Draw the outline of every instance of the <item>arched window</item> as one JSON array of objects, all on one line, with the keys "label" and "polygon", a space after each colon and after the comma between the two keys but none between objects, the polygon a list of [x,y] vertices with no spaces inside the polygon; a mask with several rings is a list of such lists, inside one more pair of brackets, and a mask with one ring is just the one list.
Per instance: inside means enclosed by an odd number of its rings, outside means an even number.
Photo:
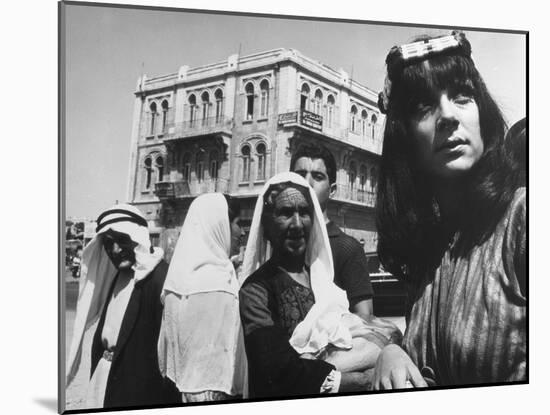
[{"label": "arched window", "polygon": [[326,117],[326,123],[329,128],[332,127],[333,123],[334,113],[335,100],[333,96],[329,95],[327,100]]},{"label": "arched window", "polygon": [[319,115],[322,115],[322,100],[323,96],[321,90],[317,89],[314,96],[314,101],[313,112],[314,112]]},{"label": "arched window", "polygon": [[215,114],[216,118],[216,124],[222,121],[223,117],[223,92],[221,89],[217,89],[215,93],[216,107],[215,111],[217,112]]},{"label": "arched window", "polygon": [[250,164],[251,150],[249,145],[246,145],[241,148],[242,166],[242,171],[241,182],[246,182],[250,181]]},{"label": "arched window", "polygon": [[360,189],[361,191],[365,191],[366,190],[367,178],[367,169],[365,165],[361,165],[360,167],[359,178]]},{"label": "arched window", "polygon": [[164,169],[164,161],[162,156],[158,156],[155,161],[156,175],[156,182],[160,182],[163,181]]},{"label": "arched window", "polygon": [[162,109],[162,130],[163,132],[166,131],[167,118],[168,110],[168,102],[165,100],[164,99],[161,105]]},{"label": "arched window", "polygon": [[362,136],[367,136],[368,115],[368,114],[366,110],[363,110],[361,114],[361,132]]},{"label": "arched window", "polygon": [[157,113],[157,106],[155,102],[152,102],[150,106],[150,127],[149,131],[150,135],[154,135],[155,133],[155,125]]},{"label": "arched window", "polygon": [[355,162],[352,161],[350,164],[349,171],[349,181],[350,189],[352,192],[355,188],[355,184],[357,175],[357,171],[356,167]]},{"label": "arched window", "polygon": [[145,177],[144,184],[144,189],[148,191],[151,187],[152,183],[152,171],[153,173],[152,165],[152,161],[151,157],[147,156],[144,160]]},{"label": "arched window", "polygon": [[210,105],[209,96],[208,92],[204,92],[201,96],[202,104],[202,125],[207,125],[209,116]]},{"label": "arched window", "polygon": [[204,150],[201,149],[196,155],[196,168],[195,168],[197,179],[198,182],[202,182],[204,179]]},{"label": "arched window", "polygon": [[308,101],[309,103],[309,98],[310,90],[309,85],[305,82],[302,86],[301,90],[300,103],[300,109],[303,110],[308,110],[309,106]]},{"label": "arched window", "polygon": [[354,132],[356,131],[357,115],[357,108],[354,104],[351,108],[350,115],[351,113],[350,120],[350,129],[353,133]]},{"label": "arched window", "polygon": [[256,146],[256,150],[258,159],[258,163],[257,180],[265,180],[266,176],[266,147],[264,143],[260,143]]},{"label": "arched window", "polygon": [[214,150],[210,152],[209,160],[210,158],[210,169],[209,173],[212,180],[216,180],[218,178],[219,160],[219,156],[218,151]]},{"label": "arched window", "polygon": [[375,136],[375,128],[377,120],[377,118],[375,114],[373,114],[371,118],[372,132],[372,137],[374,140]]},{"label": "arched window", "polygon": [[269,83],[267,80],[263,80],[260,85],[260,117],[265,118],[268,116],[269,100]]},{"label": "arched window", "polygon": [[377,172],[375,167],[372,167],[370,171],[370,190],[373,194],[374,193],[376,192],[377,182]]},{"label": "arched window", "polygon": [[197,117],[196,104],[196,98],[194,94],[190,95],[188,100],[189,106],[189,123],[190,127],[193,127],[195,123]]},{"label": "arched window", "polygon": [[186,182],[190,180],[191,166],[191,155],[188,151],[183,155],[182,160],[182,167],[181,165],[182,173],[182,180]]},{"label": "arched window", "polygon": [[251,120],[253,119],[254,111],[254,87],[252,83],[248,83],[245,87],[246,99],[246,115],[245,119],[247,120]]}]

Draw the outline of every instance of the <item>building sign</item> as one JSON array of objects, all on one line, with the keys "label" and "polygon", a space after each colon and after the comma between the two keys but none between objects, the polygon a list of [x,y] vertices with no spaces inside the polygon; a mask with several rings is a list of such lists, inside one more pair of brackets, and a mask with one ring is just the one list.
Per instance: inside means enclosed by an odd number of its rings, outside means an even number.
[{"label": "building sign", "polygon": [[278,124],[283,126],[286,125],[290,124],[297,123],[297,117],[298,113],[296,111],[287,113],[281,114],[279,114],[278,119]]},{"label": "building sign", "polygon": [[322,116],[319,115],[309,111],[303,110],[301,112],[301,124],[314,129],[321,131],[322,129]]}]

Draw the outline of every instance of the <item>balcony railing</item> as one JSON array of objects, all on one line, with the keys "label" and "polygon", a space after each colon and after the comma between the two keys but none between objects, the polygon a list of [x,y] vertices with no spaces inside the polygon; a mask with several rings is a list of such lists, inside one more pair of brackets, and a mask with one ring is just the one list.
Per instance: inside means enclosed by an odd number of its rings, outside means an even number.
[{"label": "balcony railing", "polygon": [[359,129],[352,131],[345,125],[338,123],[333,119],[330,123],[326,122],[323,116],[307,110],[299,109],[278,115],[278,126],[292,126],[299,125],[321,132],[326,135],[335,139],[352,144],[354,146],[368,150],[377,154],[381,154],[382,148],[382,141],[379,137],[379,128],[377,127],[373,130],[370,125],[363,134]]},{"label": "balcony railing", "polygon": [[231,134],[232,126],[232,119],[225,117],[210,117],[208,118],[184,121],[185,122],[172,123],[167,126],[166,140],[176,139],[194,136],[198,136],[221,133]]},{"label": "balcony railing", "polygon": [[365,190],[355,187],[348,185],[342,185],[338,184],[335,199],[358,202],[367,206],[371,207],[375,207],[376,201],[376,193],[370,190]]},{"label": "balcony railing", "polygon": [[189,181],[169,181],[159,182],[155,184],[155,194],[160,200],[197,196],[204,193],[221,192],[227,192],[228,188],[228,179],[210,179],[199,181],[195,180]]}]

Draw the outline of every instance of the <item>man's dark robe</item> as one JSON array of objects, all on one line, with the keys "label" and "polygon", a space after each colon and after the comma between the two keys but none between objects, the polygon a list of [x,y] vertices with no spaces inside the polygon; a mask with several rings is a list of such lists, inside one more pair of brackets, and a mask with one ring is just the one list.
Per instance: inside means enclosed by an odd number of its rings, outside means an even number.
[{"label": "man's dark robe", "polygon": [[[106,387],[104,403],[104,408],[174,404],[181,402],[181,396],[173,384],[168,380],[163,378],[159,369],[157,347],[163,309],[160,297],[168,268],[166,261],[161,261],[147,277],[136,283],[124,315],[112,361]],[[99,323],[92,342],[91,366],[92,375],[104,351],[101,339],[108,303],[104,307]],[[111,298],[115,282],[113,282],[108,298]]]}]

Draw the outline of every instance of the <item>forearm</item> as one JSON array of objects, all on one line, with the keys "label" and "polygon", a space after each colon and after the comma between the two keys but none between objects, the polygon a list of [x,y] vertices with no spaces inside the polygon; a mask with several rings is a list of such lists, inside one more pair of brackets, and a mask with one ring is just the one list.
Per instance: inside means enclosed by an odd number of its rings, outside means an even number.
[{"label": "forearm", "polygon": [[368,320],[373,314],[373,301],[371,297],[367,299],[363,299],[357,302],[351,307],[350,311],[358,316],[364,320]]},{"label": "forearm", "polygon": [[377,344],[361,337],[352,338],[353,346],[351,350],[343,350],[337,349],[330,352],[325,361],[335,366],[338,371],[345,372],[353,372],[362,371],[374,367],[380,353],[381,349]]},{"label": "forearm", "polygon": [[245,337],[245,343],[248,357],[249,373],[255,389],[255,397],[268,396],[302,395],[319,393],[324,380],[335,367],[324,361],[301,359],[298,354],[290,345],[280,330],[273,327],[256,330]]},{"label": "forearm", "polygon": [[347,392],[362,391],[366,391],[371,389],[372,380],[374,375],[374,368],[372,368],[362,372],[349,372],[341,374],[340,388],[339,388],[338,392]]}]

